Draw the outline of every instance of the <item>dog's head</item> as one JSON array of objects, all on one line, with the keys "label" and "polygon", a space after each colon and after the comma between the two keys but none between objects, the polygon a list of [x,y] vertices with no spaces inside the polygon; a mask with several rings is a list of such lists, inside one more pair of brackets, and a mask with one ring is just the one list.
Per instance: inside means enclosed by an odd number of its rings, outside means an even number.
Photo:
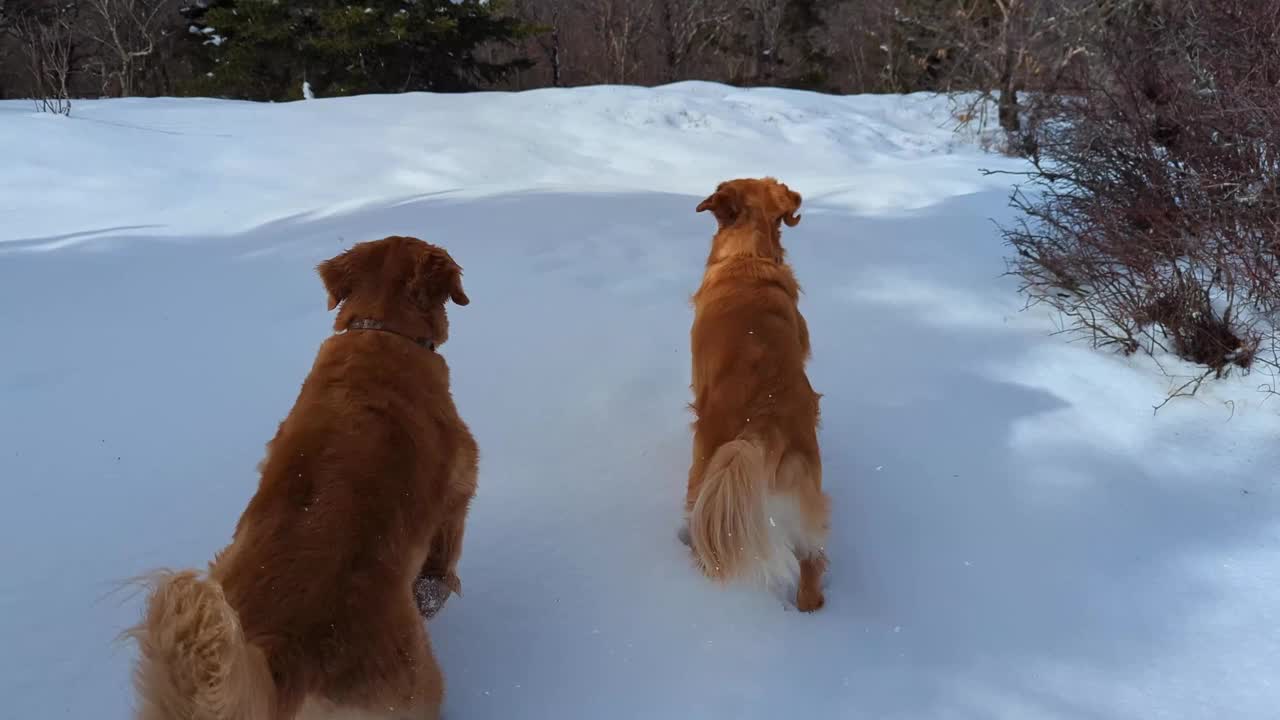
[{"label": "dog's head", "polygon": [[463,307],[470,302],[462,287],[462,270],[445,249],[412,237],[392,236],[379,240],[360,243],[319,265],[317,270],[328,293],[328,310],[342,305],[334,324],[336,330],[345,329],[355,319],[375,320],[404,334],[428,338],[439,346],[448,339],[448,321],[444,303],[450,300]]},{"label": "dog's head", "polygon": [[771,176],[759,179],[749,178],[731,180],[720,183],[714,193],[702,201],[696,208],[697,213],[709,210],[713,213],[721,227],[728,227],[743,221],[762,221],[776,225],[783,222],[792,227],[800,223],[800,216],[796,214],[802,202],[802,196]]},{"label": "dog's head", "polygon": [[[802,202],[801,195],[772,177],[735,179],[720,183],[713,194],[702,201],[696,208],[696,212],[711,211],[717,220],[720,230],[741,226],[768,229],[764,236],[771,247],[765,248],[727,248],[713,249],[713,255],[731,254],[735,252],[750,252],[767,254],[781,260],[783,253],[780,238],[780,223],[794,228],[800,221],[800,215],[796,214]],[[751,239],[754,233],[740,234],[718,233],[716,242],[739,242]]]}]

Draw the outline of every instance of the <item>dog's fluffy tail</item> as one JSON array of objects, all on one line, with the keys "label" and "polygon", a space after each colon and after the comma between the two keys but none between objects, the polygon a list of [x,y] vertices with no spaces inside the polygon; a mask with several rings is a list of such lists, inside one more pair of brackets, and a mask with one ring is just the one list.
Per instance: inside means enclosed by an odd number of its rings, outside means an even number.
[{"label": "dog's fluffy tail", "polygon": [[766,582],[772,582],[770,568],[777,563],[774,556],[778,553],[771,530],[766,504],[770,481],[764,450],[758,438],[740,437],[718,447],[707,467],[703,482],[689,517],[690,545],[705,574],[715,580],[726,582],[747,574],[763,575]]},{"label": "dog's fluffy tail", "polygon": [[274,700],[274,686],[261,650],[246,641],[237,613],[227,602],[220,584],[193,571],[156,573],[145,580],[150,589],[143,620],[125,633],[139,644],[139,659],[133,676],[138,698],[137,719],[143,720],[268,720]]}]

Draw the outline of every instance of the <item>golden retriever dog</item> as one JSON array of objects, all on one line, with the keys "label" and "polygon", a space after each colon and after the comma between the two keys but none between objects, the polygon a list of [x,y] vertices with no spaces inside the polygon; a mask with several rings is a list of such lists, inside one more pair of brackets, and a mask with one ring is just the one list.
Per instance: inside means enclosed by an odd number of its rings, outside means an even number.
[{"label": "golden retriever dog", "polygon": [[700,286],[693,298],[695,316],[691,331],[693,412],[693,451],[686,496],[686,524],[680,533],[705,575],[720,582],[750,576],[777,590],[795,588],[795,606],[810,613],[825,605],[821,582],[826,565],[824,549],[829,519],[829,500],[822,490],[822,471],[817,435],[820,395],[812,389],[804,369],[810,354],[809,330],[798,308],[799,287],[781,244],[781,223],[797,226],[801,196],[773,178],[727,180],[696,207],[697,212],[711,211],[719,222]]},{"label": "golden retriever dog", "polygon": [[456,573],[467,511],[476,488],[478,449],[451,396],[448,365],[435,349],[449,338],[445,302],[467,305],[459,266],[444,249],[405,236],[358,244],[318,266],[331,310],[341,305],[334,324],[337,333],[323,342],[294,406],[267,447],[259,487],[237,523],[231,544],[213,558],[206,575],[192,570],[152,575],[143,621],[128,632],[140,645],[135,677],[140,720],[438,719],[445,685],[414,598],[415,580],[427,575],[459,590]]}]

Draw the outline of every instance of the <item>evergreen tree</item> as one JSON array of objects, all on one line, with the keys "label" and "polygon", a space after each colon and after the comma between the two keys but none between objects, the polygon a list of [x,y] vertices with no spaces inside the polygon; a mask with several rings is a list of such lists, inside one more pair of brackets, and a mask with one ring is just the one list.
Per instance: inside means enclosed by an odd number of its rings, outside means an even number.
[{"label": "evergreen tree", "polygon": [[257,100],[300,99],[304,80],[320,96],[417,91],[454,92],[472,90],[530,64],[526,59],[495,63],[481,61],[473,51],[487,42],[511,42],[526,36],[529,29],[517,19],[501,15],[493,3],[482,0],[370,0],[356,4],[324,0],[213,0],[183,9],[192,34],[203,50],[206,71],[196,91]]}]

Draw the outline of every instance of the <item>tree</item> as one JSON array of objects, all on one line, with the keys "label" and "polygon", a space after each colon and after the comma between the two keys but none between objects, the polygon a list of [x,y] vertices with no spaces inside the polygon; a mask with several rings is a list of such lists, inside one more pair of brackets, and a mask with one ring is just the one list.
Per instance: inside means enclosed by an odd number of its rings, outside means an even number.
[{"label": "tree", "polygon": [[685,78],[690,60],[712,45],[727,25],[732,16],[729,0],[659,0],[659,26],[661,34],[665,64],[665,81],[674,82]]},{"label": "tree", "polygon": [[593,74],[597,81],[615,84],[636,83],[638,71],[642,63],[641,53],[647,40],[652,38],[652,30],[655,17],[655,0],[578,0],[577,9],[589,22],[598,55],[601,61]]},{"label": "tree", "polygon": [[1105,0],[912,0],[894,7],[893,36],[886,49],[892,60],[888,68],[893,76],[889,84],[897,91],[926,90],[949,92],[977,92],[970,114],[991,99],[997,104],[999,125],[1015,140],[1015,148],[1024,144],[1023,108],[1019,95],[1025,90],[1037,90],[1046,95],[1055,93],[1076,59],[1084,53],[1084,45],[1096,36]]},{"label": "tree", "polygon": [[741,60],[737,73],[740,81],[756,85],[774,84],[776,66],[783,63],[784,18],[788,0],[744,0],[738,4],[735,40],[737,54]]},{"label": "tree", "polygon": [[3,14],[0,27],[18,42],[30,73],[32,96],[41,110],[67,115],[71,108],[71,80],[77,57],[76,29],[80,12],[80,2],[67,1],[54,3],[24,2],[7,2],[0,10]]},{"label": "tree", "polygon": [[205,86],[212,91],[261,101],[299,98],[305,81],[320,95],[417,91],[455,92],[470,90],[497,81],[516,68],[529,65],[524,57],[502,62],[483,62],[474,51],[485,42],[512,42],[528,33],[528,28],[517,19],[500,15],[494,6],[481,0],[373,0],[357,5],[328,1],[283,3],[272,0],[216,0],[206,7],[194,6],[185,9],[194,36],[207,55]]},{"label": "tree", "polygon": [[98,45],[95,61],[101,80],[103,95],[131,96],[137,93],[139,79],[148,70],[147,61],[156,51],[158,39],[162,28],[162,11],[171,9],[164,0],[85,0],[89,13],[94,15],[95,25],[89,32]]},{"label": "tree", "polygon": [[537,40],[537,45],[549,67],[551,87],[562,87],[566,52],[563,37],[563,23],[568,11],[566,7],[568,0],[536,0],[532,2],[522,2],[518,7],[519,15],[536,23],[533,30]]}]

